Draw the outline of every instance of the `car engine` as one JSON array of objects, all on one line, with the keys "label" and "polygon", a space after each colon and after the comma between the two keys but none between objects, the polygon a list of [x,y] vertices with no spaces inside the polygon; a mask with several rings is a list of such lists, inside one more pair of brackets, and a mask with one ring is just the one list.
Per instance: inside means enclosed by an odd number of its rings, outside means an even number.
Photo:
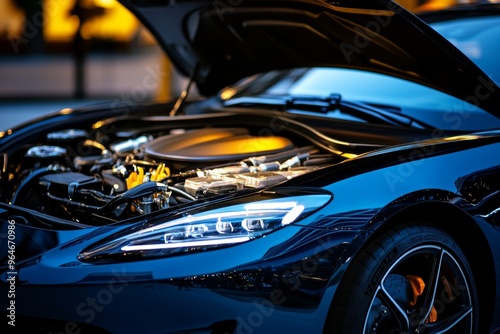
[{"label": "car engine", "polygon": [[44,141],[26,149],[13,165],[16,172],[8,175],[8,187],[3,184],[3,201],[62,219],[93,226],[103,225],[212,197],[244,190],[268,187],[314,170],[337,159],[330,154],[321,154],[316,147],[308,145],[298,145],[288,138],[277,135],[258,136],[251,133],[248,129],[237,127],[174,130],[154,135],[141,133],[125,138],[104,139],[85,130],[67,129],[48,133]]}]

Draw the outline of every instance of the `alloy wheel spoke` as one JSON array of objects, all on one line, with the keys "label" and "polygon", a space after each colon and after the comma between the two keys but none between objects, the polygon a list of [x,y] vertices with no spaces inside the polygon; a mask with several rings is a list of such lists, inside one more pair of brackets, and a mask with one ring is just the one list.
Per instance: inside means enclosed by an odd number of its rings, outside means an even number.
[{"label": "alloy wheel spoke", "polygon": [[453,330],[459,325],[460,321],[467,317],[471,317],[473,309],[471,306],[463,308],[457,313],[453,316],[441,321],[434,323],[425,325],[426,333],[432,334],[447,333],[453,333],[457,331]]},{"label": "alloy wheel spoke", "polygon": [[410,322],[408,317],[406,311],[402,309],[384,287],[382,283],[378,291],[377,296],[382,303],[388,308],[391,313],[395,318],[399,324],[402,332],[408,332],[410,328]]},{"label": "alloy wheel spoke", "polygon": [[438,254],[435,254],[433,261],[432,267],[430,268],[428,282],[426,289],[424,290],[424,294],[421,298],[422,302],[418,304],[417,309],[413,316],[411,318],[411,326],[415,328],[424,325],[430,314],[434,305],[435,300],[439,281],[439,277],[441,270],[444,252],[441,248]]}]

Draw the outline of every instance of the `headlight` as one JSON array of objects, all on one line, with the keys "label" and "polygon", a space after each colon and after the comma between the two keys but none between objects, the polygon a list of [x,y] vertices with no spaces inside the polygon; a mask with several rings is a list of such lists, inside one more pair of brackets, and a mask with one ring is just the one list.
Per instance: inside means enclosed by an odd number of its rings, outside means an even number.
[{"label": "headlight", "polygon": [[81,261],[118,260],[133,259],[139,257],[162,256],[190,252],[200,251],[242,243],[252,240],[302,219],[323,206],[331,200],[331,195],[314,193],[305,195],[263,200],[223,207],[186,216],[128,233],[101,244],[81,253],[79,257]]}]

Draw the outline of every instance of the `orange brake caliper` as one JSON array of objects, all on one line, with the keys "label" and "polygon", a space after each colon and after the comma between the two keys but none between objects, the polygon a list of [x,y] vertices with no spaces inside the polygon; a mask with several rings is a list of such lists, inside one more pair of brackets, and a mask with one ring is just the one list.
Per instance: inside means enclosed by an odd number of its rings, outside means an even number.
[{"label": "orange brake caliper", "polygon": [[[413,300],[409,301],[410,306],[415,306],[417,302],[417,298],[422,294],[425,288],[425,283],[422,278],[417,276],[412,275],[408,275],[406,276],[411,286],[413,294]],[[437,320],[437,311],[435,307],[433,306],[430,313],[428,318],[425,323],[430,323],[438,321]]]}]

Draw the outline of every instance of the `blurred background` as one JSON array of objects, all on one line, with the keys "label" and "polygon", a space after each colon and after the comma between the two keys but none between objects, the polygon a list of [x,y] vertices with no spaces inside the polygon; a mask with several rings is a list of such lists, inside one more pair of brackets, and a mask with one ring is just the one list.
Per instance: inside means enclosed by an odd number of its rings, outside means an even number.
[{"label": "blurred background", "polygon": [[[152,36],[132,15],[115,0],[0,0],[0,131],[42,114],[67,107],[76,107],[102,101],[132,99],[136,102],[151,100],[161,101],[176,97],[181,92],[185,79],[176,73]],[[432,9],[467,0],[397,0],[400,4],[413,11],[423,8]]]},{"label": "blurred background", "polygon": [[95,102],[132,99],[137,103],[148,100],[165,100],[180,93],[184,79],[172,70],[168,61],[154,39],[127,10],[114,0],[0,0],[0,131],[33,117],[62,108],[91,104]]}]

